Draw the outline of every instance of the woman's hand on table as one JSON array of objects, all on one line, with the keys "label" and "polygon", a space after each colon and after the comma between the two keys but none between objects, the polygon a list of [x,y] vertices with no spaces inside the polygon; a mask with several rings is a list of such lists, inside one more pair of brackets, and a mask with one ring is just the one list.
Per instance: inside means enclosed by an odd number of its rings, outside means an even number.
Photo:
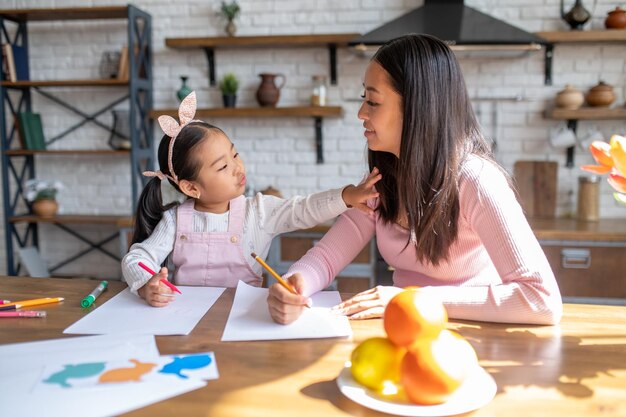
[{"label": "woman's hand on table", "polygon": [[307,297],[300,295],[304,292],[305,286],[305,282],[303,278],[300,274],[294,274],[287,279],[287,282],[295,289],[298,294],[293,294],[278,282],[269,287],[269,292],[267,300],[268,304],[268,308],[271,316],[274,321],[280,324],[289,324],[298,319],[306,307],[311,305],[311,300]]},{"label": "woman's hand on table", "polygon": [[383,316],[384,310],[389,301],[397,294],[403,291],[403,289],[391,286],[376,286],[376,287],[360,293],[345,301],[335,306],[331,310],[334,312],[345,315],[354,320],[365,319],[378,318]]}]

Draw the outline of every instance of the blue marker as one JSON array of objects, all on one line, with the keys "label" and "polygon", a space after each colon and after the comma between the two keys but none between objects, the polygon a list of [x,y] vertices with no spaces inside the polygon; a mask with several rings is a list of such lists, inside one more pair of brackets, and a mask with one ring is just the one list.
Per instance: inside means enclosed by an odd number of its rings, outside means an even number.
[{"label": "blue marker", "polygon": [[99,295],[106,289],[108,285],[108,281],[102,281],[94,290],[81,301],[81,306],[84,308],[90,307]]}]

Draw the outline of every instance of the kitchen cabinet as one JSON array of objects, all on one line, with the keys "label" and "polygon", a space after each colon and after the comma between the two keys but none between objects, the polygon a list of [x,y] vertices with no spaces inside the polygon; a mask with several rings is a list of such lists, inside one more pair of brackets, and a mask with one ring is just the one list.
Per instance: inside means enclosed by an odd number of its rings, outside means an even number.
[{"label": "kitchen cabinet", "polygon": [[554,272],[562,294],[567,301],[606,302],[626,303],[626,219],[602,219],[597,222],[584,222],[573,219],[529,219],[531,226],[543,249]]}]

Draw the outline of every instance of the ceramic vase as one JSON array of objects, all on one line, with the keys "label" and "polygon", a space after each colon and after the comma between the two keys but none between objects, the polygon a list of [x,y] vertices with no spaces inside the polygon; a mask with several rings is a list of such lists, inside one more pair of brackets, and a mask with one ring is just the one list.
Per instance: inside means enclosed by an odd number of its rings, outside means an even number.
[{"label": "ceramic vase", "polygon": [[180,77],[182,84],[180,88],[177,92],[177,97],[179,101],[182,101],[188,95],[192,92],[192,89],[187,85],[187,81],[188,77],[186,76],[180,76]]},{"label": "ceramic vase", "polygon": [[567,84],[564,89],[557,93],[555,103],[557,107],[572,110],[578,109],[585,101],[583,93],[572,86]]},{"label": "ceramic vase", "polygon": [[226,32],[228,36],[235,36],[235,35],[237,28],[233,20],[229,20],[226,26],[225,27],[225,32]]},{"label": "ceramic vase", "polygon": [[[286,79],[283,74],[261,73],[259,75],[262,80],[256,93],[256,98],[261,107],[275,107],[280,97],[280,89],[284,86]],[[283,79],[277,86],[276,84],[275,79]]]},{"label": "ceramic vase", "polygon": [[34,214],[41,217],[50,218],[55,216],[58,210],[58,204],[56,200],[48,199],[43,199],[37,200],[32,204],[32,210]]},{"label": "ceramic vase", "polygon": [[609,12],[605,21],[605,27],[608,29],[622,29],[626,28],[626,10],[622,9],[618,6],[614,10]]},{"label": "ceramic vase", "polygon": [[585,98],[587,103],[591,106],[596,107],[608,107],[615,101],[616,97],[612,86],[600,81],[599,84],[590,89]]}]

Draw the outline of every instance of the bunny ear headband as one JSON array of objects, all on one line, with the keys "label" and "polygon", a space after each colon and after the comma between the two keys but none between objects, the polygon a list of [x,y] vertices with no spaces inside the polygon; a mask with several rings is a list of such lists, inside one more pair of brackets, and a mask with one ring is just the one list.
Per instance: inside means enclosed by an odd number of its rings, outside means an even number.
[{"label": "bunny ear headband", "polygon": [[172,160],[173,148],[176,138],[182,129],[188,124],[194,120],[197,104],[195,91],[189,94],[181,103],[178,110],[180,125],[173,117],[166,115],[162,115],[158,117],[158,123],[165,134],[171,137],[168,152],[168,167],[171,175],[165,174],[159,170],[155,171],[144,171],[142,175],[149,177],[157,177],[161,180],[167,178],[178,185],[178,178],[174,171]]}]

